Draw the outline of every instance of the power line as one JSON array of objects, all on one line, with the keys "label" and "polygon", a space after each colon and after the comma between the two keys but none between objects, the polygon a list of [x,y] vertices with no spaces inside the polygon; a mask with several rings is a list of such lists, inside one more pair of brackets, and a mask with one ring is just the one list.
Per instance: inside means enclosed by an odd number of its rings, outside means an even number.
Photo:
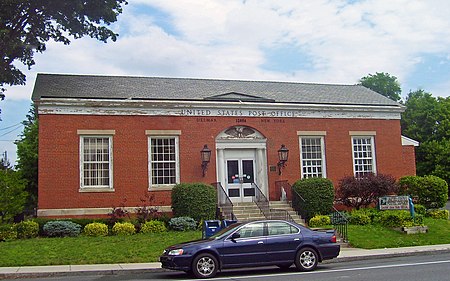
[{"label": "power line", "polygon": [[0,128],[0,131],[9,129],[18,125],[21,125],[23,123],[17,123],[15,124],[4,128]]},{"label": "power line", "polygon": [[16,124],[15,128],[5,133],[0,135],[0,137],[2,137],[11,133],[15,131],[21,127],[23,125],[21,124],[17,125]]}]

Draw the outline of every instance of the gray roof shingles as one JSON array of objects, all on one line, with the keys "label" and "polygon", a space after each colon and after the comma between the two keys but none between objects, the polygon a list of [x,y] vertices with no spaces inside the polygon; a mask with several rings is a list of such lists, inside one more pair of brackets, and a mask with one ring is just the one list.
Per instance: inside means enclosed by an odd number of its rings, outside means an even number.
[{"label": "gray roof shingles", "polygon": [[32,99],[36,102],[42,98],[116,99],[178,100],[190,100],[195,101],[210,100],[217,96],[235,98],[242,94],[244,101],[246,96],[252,97],[252,101],[260,97],[262,102],[273,101],[283,103],[367,105],[374,106],[401,106],[400,104],[360,85],[342,85],[261,81],[223,80],[205,79],[177,78],[143,77],[113,76],[78,75],[46,74],[38,74],[33,92]]}]

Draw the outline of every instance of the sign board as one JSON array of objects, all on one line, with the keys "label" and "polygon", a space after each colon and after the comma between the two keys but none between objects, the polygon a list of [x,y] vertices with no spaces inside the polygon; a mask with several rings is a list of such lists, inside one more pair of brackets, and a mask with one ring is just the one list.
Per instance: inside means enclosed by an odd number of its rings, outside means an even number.
[{"label": "sign board", "polygon": [[409,210],[410,208],[409,200],[409,196],[385,196],[379,198],[379,209],[382,210]]}]

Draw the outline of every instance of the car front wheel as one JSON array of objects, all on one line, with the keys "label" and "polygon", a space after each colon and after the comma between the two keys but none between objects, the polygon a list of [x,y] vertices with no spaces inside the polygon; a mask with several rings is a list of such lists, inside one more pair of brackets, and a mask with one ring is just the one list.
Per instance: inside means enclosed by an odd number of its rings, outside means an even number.
[{"label": "car front wheel", "polygon": [[218,262],[216,258],[212,255],[207,253],[203,253],[201,254],[200,254],[195,258],[193,262],[192,271],[195,277],[200,278],[211,278],[215,276],[217,272],[218,268]]},{"label": "car front wheel", "polygon": [[311,248],[303,248],[298,251],[298,252],[296,256],[295,264],[298,270],[303,271],[310,271],[314,270],[317,266],[318,262],[318,256],[315,250]]}]

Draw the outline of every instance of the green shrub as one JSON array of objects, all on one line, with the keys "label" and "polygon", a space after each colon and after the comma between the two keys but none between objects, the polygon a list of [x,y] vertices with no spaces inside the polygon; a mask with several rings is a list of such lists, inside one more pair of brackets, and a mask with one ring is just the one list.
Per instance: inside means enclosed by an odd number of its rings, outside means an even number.
[{"label": "green shrub", "polygon": [[184,183],[182,184],[177,184],[172,190],[172,209],[175,217],[181,217],[186,216],[198,221],[202,219],[207,220],[215,219],[216,211],[217,197],[215,188],[213,186],[201,183]]},{"label": "green shrub", "polygon": [[409,195],[415,199],[418,203],[422,205],[427,209],[441,208],[444,207],[448,199],[448,186],[446,182],[442,179],[438,177],[434,176],[426,176],[422,177],[418,176],[408,176],[402,178],[399,180],[400,188],[400,194],[404,194]]},{"label": "green shrub", "polygon": [[99,237],[109,236],[108,235],[108,226],[104,223],[97,222],[93,222],[86,225],[85,226],[83,232],[86,236]]},{"label": "green shrub", "polygon": [[299,200],[293,201],[293,206],[296,210],[300,211],[302,215],[307,219],[317,214],[322,215],[329,214],[333,206],[334,198],[334,188],[332,183],[329,179],[323,178],[307,178],[296,181],[293,186],[293,190],[299,194],[305,201]]},{"label": "green shrub", "polygon": [[0,225],[0,241],[8,241],[17,239],[17,232],[14,226],[15,225],[9,224],[2,224],[4,225]]},{"label": "green shrub", "polygon": [[[380,212],[376,218],[376,222],[386,227],[409,227],[414,225],[414,222],[409,211],[399,210],[389,210]],[[416,216],[420,218],[420,215]]]},{"label": "green shrub", "polygon": [[350,213],[349,223],[355,225],[366,225],[371,223],[372,221],[372,220],[367,211],[363,211],[366,209],[362,209],[360,210],[354,210],[351,212]]},{"label": "green shrub", "polygon": [[19,223],[15,225],[15,227],[17,231],[17,236],[19,239],[30,238],[34,238],[38,236],[39,232],[39,225],[37,222],[31,221],[23,221]]},{"label": "green shrub", "polygon": [[176,231],[180,231],[195,230],[197,226],[197,225],[196,221],[192,218],[188,217],[176,217],[169,220],[169,228]]},{"label": "green shrub", "polygon": [[159,221],[155,220],[151,220],[146,222],[141,226],[141,228],[140,232],[145,234],[148,233],[157,233],[166,232],[167,230],[166,226],[165,226],[164,222]]},{"label": "green shrub", "polygon": [[420,204],[414,204],[414,210],[416,214],[425,215],[426,215],[427,211],[425,207],[426,206],[424,206]]},{"label": "green shrub", "polygon": [[38,217],[36,218],[34,218],[33,221],[39,224],[39,236],[44,236],[46,235],[44,229],[43,231],[43,227],[47,222],[52,221],[55,219],[44,218]]},{"label": "green shrub", "polygon": [[368,174],[362,177],[346,176],[339,181],[339,187],[336,194],[336,200],[346,206],[358,209],[369,206],[376,203],[379,197],[397,193],[398,189],[398,186],[394,177],[390,175],[376,174]]},{"label": "green shrub", "polygon": [[128,222],[122,222],[124,223],[118,222],[116,222],[113,227],[112,229],[112,233],[115,235],[132,235],[136,233],[136,231],[135,227],[132,223]]},{"label": "green shrub", "polygon": [[47,236],[52,237],[65,237],[69,236],[71,237],[75,237],[79,235],[81,231],[81,226],[78,224],[74,223],[70,221],[49,221],[43,226],[43,230]]},{"label": "green shrub", "polygon": [[329,225],[331,224],[331,220],[329,216],[323,215],[317,215],[313,217],[309,220],[309,227],[320,227],[324,226]]},{"label": "green shrub", "polygon": [[424,215],[418,214],[416,214],[414,218],[414,225],[423,225],[424,223]]},{"label": "green shrub", "polygon": [[430,209],[432,210],[428,210],[426,216],[435,219],[443,219],[448,220],[449,218],[449,211],[444,209]]}]

